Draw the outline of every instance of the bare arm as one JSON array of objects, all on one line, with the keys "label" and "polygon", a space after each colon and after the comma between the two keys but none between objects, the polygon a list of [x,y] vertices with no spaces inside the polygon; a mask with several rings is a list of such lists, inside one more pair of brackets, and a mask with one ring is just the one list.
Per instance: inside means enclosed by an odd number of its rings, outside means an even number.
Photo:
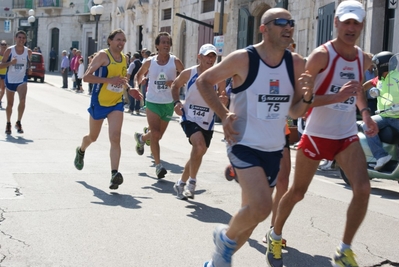
[{"label": "bare arm", "polygon": [[295,119],[299,117],[303,116],[309,107],[309,105],[302,100],[309,101],[313,98],[313,88],[314,78],[307,72],[305,72],[305,62],[302,56],[298,55],[300,54],[293,53],[293,59],[295,80],[295,84],[293,100],[290,108],[289,115],[291,118]]},{"label": "bare arm", "polygon": [[2,60],[0,64],[0,68],[6,68],[10,66],[11,65],[17,64],[15,63],[17,62],[16,58],[13,58],[9,61],[7,61],[10,55],[11,51],[10,47],[9,49],[8,47],[7,49],[4,53]]},{"label": "bare arm", "polygon": [[138,71],[135,76],[134,79],[133,85],[135,89],[138,89],[139,87],[139,83],[140,85],[142,81],[145,76],[145,75],[148,71],[151,64],[151,60],[146,60],[139,70]]},{"label": "bare arm", "polygon": [[182,110],[181,110],[183,107],[182,103],[179,100],[179,94],[180,88],[186,84],[190,77],[191,71],[191,69],[185,69],[187,70],[183,70],[180,74],[173,82],[171,86],[172,95],[174,103],[176,103],[174,107],[174,111],[175,111],[177,115],[181,116],[182,114]]}]

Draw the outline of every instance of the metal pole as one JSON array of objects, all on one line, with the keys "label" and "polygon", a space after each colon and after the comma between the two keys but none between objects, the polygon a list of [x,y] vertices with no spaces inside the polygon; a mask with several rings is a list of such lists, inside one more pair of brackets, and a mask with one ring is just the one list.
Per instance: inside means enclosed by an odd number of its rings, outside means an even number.
[{"label": "metal pole", "polygon": [[30,23],[30,27],[31,25],[30,30],[30,47],[33,51],[33,24],[35,23]]},{"label": "metal pole", "polygon": [[[219,23],[219,35],[223,35],[224,34],[223,31],[224,14],[224,0],[220,0],[221,2],[220,10]],[[221,56],[218,56],[217,60],[218,64],[221,60]]]},{"label": "metal pole", "polygon": [[97,15],[99,14],[95,15],[96,28],[95,29],[95,41],[96,47],[95,51],[99,50],[98,49],[98,26],[99,20],[101,15]]}]

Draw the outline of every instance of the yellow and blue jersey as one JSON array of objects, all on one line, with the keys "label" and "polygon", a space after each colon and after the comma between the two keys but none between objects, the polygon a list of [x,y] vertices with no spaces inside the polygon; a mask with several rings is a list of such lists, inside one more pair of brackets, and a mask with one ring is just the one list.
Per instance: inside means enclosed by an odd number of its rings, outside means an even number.
[{"label": "yellow and blue jersey", "polygon": [[[106,83],[94,84],[93,91],[91,99],[92,104],[96,105],[97,104],[101,106],[106,107],[114,106],[119,103],[123,102],[123,95],[124,85],[119,86]],[[127,71],[127,67],[126,60],[125,56],[121,53],[121,61],[119,62],[115,60],[109,51],[109,49],[104,49],[108,56],[109,60],[109,64],[106,66],[102,66],[95,71],[95,76],[109,78],[117,76],[126,77]]]}]

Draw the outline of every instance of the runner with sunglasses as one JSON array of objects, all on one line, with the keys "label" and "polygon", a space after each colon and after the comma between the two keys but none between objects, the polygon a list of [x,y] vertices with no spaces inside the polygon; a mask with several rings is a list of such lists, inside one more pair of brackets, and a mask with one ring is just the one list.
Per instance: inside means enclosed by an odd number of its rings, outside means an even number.
[{"label": "runner with sunglasses", "polygon": [[[356,46],[356,42],[362,32],[364,20],[366,13],[361,3],[354,0],[348,0],[340,3],[336,10],[334,21],[337,34],[336,38],[316,48],[307,59],[306,70],[314,78],[315,92],[314,102],[310,100],[306,126],[300,141],[297,151],[293,184],[282,198],[278,207],[274,227],[268,233],[268,244],[266,255],[268,266],[277,267],[283,267],[282,250],[282,229],[296,203],[303,199],[313,177],[322,159],[336,160],[349,179],[353,193],[353,197],[347,210],[344,234],[333,258],[333,266],[340,267],[352,267],[359,266],[356,262],[351,246],[352,241],[366,214],[370,191],[370,183],[366,168],[366,160],[357,136],[356,115],[356,105],[360,111],[363,121],[368,127],[367,135],[373,136],[378,133],[378,128],[375,122],[371,119],[370,114],[362,87],[362,75],[372,63],[369,55]],[[316,266],[308,262],[307,266]]]},{"label": "runner with sunglasses", "polygon": [[[264,39],[260,43],[236,51],[227,56],[223,61],[202,73],[198,78],[196,84],[202,96],[209,106],[222,120],[225,138],[228,143],[228,156],[231,164],[235,169],[242,191],[241,196],[242,202],[239,210],[231,219],[229,225],[219,225],[214,232],[214,242],[216,246],[211,260],[205,263],[204,267],[228,267],[232,265],[232,255],[246,242],[257,225],[268,217],[272,209],[272,198],[273,190],[276,185],[283,148],[286,142],[284,129],[288,112],[293,119],[303,115],[308,107],[308,103],[312,98],[312,88],[311,77],[305,73],[305,62],[301,56],[286,49],[292,41],[294,21],[287,10],[280,8],[273,8],[266,11],[262,16],[259,31]],[[230,111],[222,105],[214,91],[213,85],[225,80],[230,77],[234,80],[231,92],[231,98]],[[263,133],[263,138],[259,138],[259,133]]]}]

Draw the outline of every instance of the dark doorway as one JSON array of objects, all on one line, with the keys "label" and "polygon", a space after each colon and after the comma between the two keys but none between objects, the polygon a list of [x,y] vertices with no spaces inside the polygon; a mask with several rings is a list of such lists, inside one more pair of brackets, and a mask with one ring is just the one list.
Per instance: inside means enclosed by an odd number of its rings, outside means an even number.
[{"label": "dark doorway", "polygon": [[[51,31],[51,39],[50,52],[53,47],[55,52],[56,50],[57,55],[55,65],[55,70],[57,70],[59,69],[58,62],[58,57],[60,56],[59,43],[59,29],[57,28],[53,28]],[[48,58],[50,58],[49,55]]]}]

